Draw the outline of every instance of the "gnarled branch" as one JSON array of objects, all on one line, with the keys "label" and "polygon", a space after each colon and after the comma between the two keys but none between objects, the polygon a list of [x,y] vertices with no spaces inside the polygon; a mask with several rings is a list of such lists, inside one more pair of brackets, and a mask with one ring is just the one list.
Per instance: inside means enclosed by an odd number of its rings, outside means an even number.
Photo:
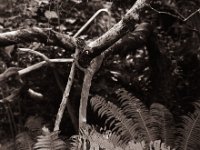
[{"label": "gnarled branch", "polygon": [[18,30],[9,32],[3,33],[0,34],[0,46],[7,46],[20,43],[34,42],[38,42],[53,45],[55,45],[63,48],[66,49],[74,50],[78,42],[78,39],[74,38],[64,34],[58,33],[50,29],[34,27],[33,28],[23,29]]}]

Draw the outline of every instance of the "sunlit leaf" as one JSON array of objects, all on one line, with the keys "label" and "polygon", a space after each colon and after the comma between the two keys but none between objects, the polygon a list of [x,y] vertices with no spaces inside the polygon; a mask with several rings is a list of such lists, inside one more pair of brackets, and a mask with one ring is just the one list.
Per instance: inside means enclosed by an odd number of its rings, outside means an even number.
[{"label": "sunlit leaf", "polygon": [[45,17],[48,19],[55,19],[59,18],[56,12],[54,11],[45,11]]}]

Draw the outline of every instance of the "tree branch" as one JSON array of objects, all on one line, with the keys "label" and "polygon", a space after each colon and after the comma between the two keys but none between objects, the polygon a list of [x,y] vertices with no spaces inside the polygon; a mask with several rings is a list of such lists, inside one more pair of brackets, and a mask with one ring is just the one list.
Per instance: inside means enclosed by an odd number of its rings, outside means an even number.
[{"label": "tree branch", "polygon": [[34,42],[38,42],[47,44],[54,45],[61,47],[65,49],[75,50],[75,48],[78,42],[78,39],[59,33],[56,32],[50,29],[33,27],[34,28],[24,29],[20,29],[20,30],[3,33],[0,34],[0,46],[7,46],[20,43]]},{"label": "tree branch", "polygon": [[122,53],[126,53],[128,51],[132,50],[136,50],[136,49],[141,47],[142,46],[146,43],[149,36],[153,30],[153,28],[152,24],[145,22],[143,22],[137,26],[134,31],[131,32],[126,35],[119,40],[113,45],[108,49],[104,52],[107,54],[108,53],[116,52],[121,54]]},{"label": "tree branch", "polygon": [[143,9],[148,4],[149,0],[137,0],[133,6],[127,13],[121,21],[116,24],[107,32],[96,40],[90,43],[88,47],[84,47],[86,48],[81,52],[80,52],[78,61],[82,66],[87,67],[92,59],[96,57],[112,45],[128,32],[133,30],[135,26],[135,23],[139,21],[139,14]]},{"label": "tree branch", "polygon": [[[30,66],[26,68],[20,70],[20,68],[15,67],[11,67],[6,70],[2,73],[0,75],[0,82],[7,80],[9,77],[14,76],[16,75],[21,76],[25,75],[33,71],[49,64],[47,61],[44,61],[40,62],[36,64]],[[52,63],[72,63],[73,61],[73,59],[50,59],[48,60]]]},{"label": "tree branch", "polygon": [[[21,76],[25,75],[31,72],[44,66],[48,65],[48,62],[44,61],[38,63],[23,69],[18,71],[20,77]],[[52,63],[72,63],[73,61],[74,60],[70,58],[68,59],[50,59],[48,60]]]}]

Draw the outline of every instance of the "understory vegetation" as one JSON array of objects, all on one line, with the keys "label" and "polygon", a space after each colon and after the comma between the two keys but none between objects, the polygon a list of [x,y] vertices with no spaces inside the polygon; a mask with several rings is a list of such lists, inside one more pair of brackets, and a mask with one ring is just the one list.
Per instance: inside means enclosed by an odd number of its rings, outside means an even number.
[{"label": "understory vegetation", "polygon": [[0,150],[196,150],[200,149],[200,28],[200,4],[199,0],[186,1],[182,0],[111,0],[0,0]]}]

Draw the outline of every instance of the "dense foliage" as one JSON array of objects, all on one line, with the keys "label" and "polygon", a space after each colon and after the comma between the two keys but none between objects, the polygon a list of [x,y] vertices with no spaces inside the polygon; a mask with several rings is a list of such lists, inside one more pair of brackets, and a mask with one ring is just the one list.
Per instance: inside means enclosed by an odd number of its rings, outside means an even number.
[{"label": "dense foliage", "polygon": [[[53,131],[53,127],[70,71],[71,64],[58,63],[38,69],[21,77],[10,78],[6,81],[1,82],[1,75],[10,67],[20,70],[42,61],[45,58],[32,53],[21,51],[20,48],[32,49],[44,54],[48,59],[65,58],[74,58],[73,51],[50,45],[34,42],[17,44],[0,48],[0,149],[11,149],[15,147],[19,149],[90,149],[94,148],[115,149],[146,149],[156,147],[160,149],[170,145],[168,149],[172,148],[194,150],[199,148],[199,117],[200,73],[200,2],[196,0],[187,1],[181,0],[155,0],[140,14],[140,20],[136,25],[137,29],[124,36],[106,55],[100,68],[93,78],[89,95],[90,102],[88,106],[87,114],[88,124],[77,131],[71,116],[78,118],[79,106],[84,73],[80,66],[76,68],[74,83],[69,96],[69,105],[71,109],[65,112],[61,124],[60,131]],[[131,7],[135,1],[128,0],[124,1],[120,0],[43,0],[0,0],[0,33],[34,27],[47,28],[56,32],[72,36],[86,23],[95,12],[102,8],[109,9],[111,16],[104,12],[100,15],[79,35],[79,39],[89,42],[95,40],[103,34],[111,27],[118,22]],[[152,28],[139,27],[143,23],[150,24]],[[136,43],[135,35],[144,41],[140,43]],[[149,35],[143,35],[150,29]],[[171,124],[172,128],[168,128]]]}]

